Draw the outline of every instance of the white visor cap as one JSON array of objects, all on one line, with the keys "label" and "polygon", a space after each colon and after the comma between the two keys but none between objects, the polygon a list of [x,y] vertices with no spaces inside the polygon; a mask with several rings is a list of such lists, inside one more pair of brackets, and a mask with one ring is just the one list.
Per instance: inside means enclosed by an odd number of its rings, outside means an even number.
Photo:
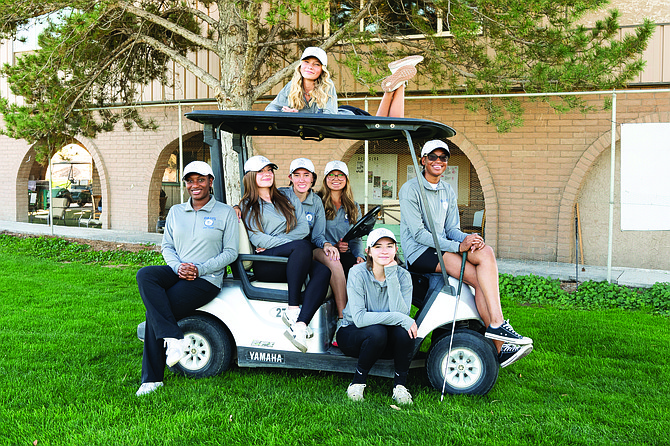
[{"label": "white visor cap", "polygon": [[274,170],[278,170],[278,166],[270,161],[267,157],[259,155],[250,158],[245,162],[244,167],[245,174],[251,171],[255,171],[257,172],[261,170],[266,166],[270,165]]},{"label": "white visor cap", "polygon": [[313,174],[316,174],[314,165],[310,159],[304,158],[297,158],[291,162],[290,167],[290,174],[294,174],[295,170],[302,168],[307,170]]},{"label": "white visor cap", "polygon": [[315,57],[320,61],[323,66],[327,66],[327,57],[326,52],[322,49],[318,47],[307,47],[303,52],[302,57],[301,55],[301,60],[311,57]]},{"label": "white visor cap", "polygon": [[205,176],[210,175],[215,178],[213,171],[210,165],[202,161],[193,161],[186,166],[183,173],[182,180],[185,181],[188,175],[194,173]]},{"label": "white visor cap", "polygon": [[397,244],[397,241],[392,231],[386,228],[378,228],[370,232],[368,236],[366,244],[367,248],[371,247],[381,239],[384,238],[390,238],[393,242]]},{"label": "white visor cap", "polygon": [[425,156],[433,151],[438,149],[442,149],[446,151],[447,157],[450,157],[450,151],[448,145],[444,141],[438,140],[431,140],[426,142],[423,147],[421,151],[421,157]]},{"label": "white visor cap", "polygon": [[348,177],[349,175],[348,168],[346,164],[344,162],[335,160],[337,161],[331,161],[326,164],[324,171],[324,176],[326,176],[331,172],[335,170],[338,170],[342,172]]}]

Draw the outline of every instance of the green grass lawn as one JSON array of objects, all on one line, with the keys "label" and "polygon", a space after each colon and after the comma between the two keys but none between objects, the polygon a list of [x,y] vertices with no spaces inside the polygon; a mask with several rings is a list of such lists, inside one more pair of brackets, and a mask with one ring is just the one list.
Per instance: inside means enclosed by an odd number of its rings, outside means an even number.
[{"label": "green grass lawn", "polygon": [[589,311],[507,303],[504,310],[518,331],[535,339],[535,350],[529,357],[501,371],[497,384],[486,397],[448,396],[440,404],[439,393],[431,388],[423,370],[411,370],[408,385],[416,404],[397,410],[391,407],[391,379],[370,378],[364,403],[348,402],[345,390],[351,376],[342,374],[261,369],[234,368],[215,378],[192,380],[166,373],[165,387],[140,399],[134,395],[140,383],[142,345],[135,335],[136,325],[145,318],[134,279],[137,268],[63,263],[0,251],[0,445],[137,445],[216,445],[220,444],[295,445],[327,444],[342,445],[551,445],[670,444],[669,398],[670,326],[668,317],[618,309]]}]

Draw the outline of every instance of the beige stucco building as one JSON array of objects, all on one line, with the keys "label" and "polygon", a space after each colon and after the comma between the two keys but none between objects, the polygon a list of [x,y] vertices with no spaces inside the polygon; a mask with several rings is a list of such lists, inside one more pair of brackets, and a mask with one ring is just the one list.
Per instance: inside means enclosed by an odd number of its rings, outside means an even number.
[{"label": "beige stucco building", "polygon": [[[575,207],[579,204],[584,263],[604,266],[607,261],[611,139],[611,111],[602,109],[607,94],[582,97],[594,107],[594,111],[584,114],[577,112],[559,114],[543,103],[524,98],[526,110],[524,126],[500,135],[487,121],[484,113],[468,111],[464,100],[429,96],[417,85],[410,85],[405,115],[445,122],[458,132],[452,140],[455,148],[450,164],[458,169],[455,175],[463,226],[472,224],[475,212],[485,209],[485,237],[501,258],[575,262]],[[161,210],[161,189],[167,194],[167,207],[179,200],[179,188],[172,170],[181,132],[186,162],[195,159],[208,160],[208,154],[202,147],[201,126],[186,119],[180,121],[177,101],[183,101],[182,112],[215,106],[207,101],[214,94],[182,69],[174,68],[174,89],[151,86],[144,90],[144,100],[153,104],[142,109],[143,115],[155,118],[161,127],[155,132],[117,130],[92,139],[80,138],[77,142],[91,154],[93,167],[92,183],[93,194],[102,196],[101,227],[132,231],[155,231]],[[645,2],[616,1],[623,13],[622,25],[640,24],[640,17],[651,17],[659,24],[645,56],[647,68],[629,88],[635,92],[617,92],[616,160],[619,164],[620,124],[639,122],[670,122],[670,91],[659,91],[670,87],[670,6],[649,0]],[[46,168],[36,163],[34,150],[23,141],[0,137],[0,173],[10,181],[0,192],[0,220],[30,221],[29,182],[46,178]],[[670,231],[624,231],[620,230],[619,169],[616,165],[613,265],[670,270]],[[363,145],[339,142],[305,143],[278,140],[257,142],[254,150],[269,157],[280,166],[279,178],[283,178],[292,159],[302,155],[311,158],[319,171],[330,159],[342,159],[355,170]],[[380,203],[397,198],[397,190],[407,178],[409,159],[402,147],[391,144],[374,149],[368,203]],[[342,75],[336,79],[341,102],[365,108],[365,89]],[[11,62],[15,55],[10,41],[0,46],[0,62]],[[194,55],[200,65],[209,68],[218,66],[210,55]],[[369,97],[367,107],[375,111],[379,97]],[[11,97],[3,79],[0,88],[2,96]],[[364,202],[362,186],[356,188],[357,201]],[[630,32],[630,28],[623,27],[621,33]]]}]

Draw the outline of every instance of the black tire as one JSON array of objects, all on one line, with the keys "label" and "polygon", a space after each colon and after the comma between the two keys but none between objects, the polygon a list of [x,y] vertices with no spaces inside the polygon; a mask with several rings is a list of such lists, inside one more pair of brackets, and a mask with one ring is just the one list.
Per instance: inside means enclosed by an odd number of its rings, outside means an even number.
[{"label": "black tire", "polygon": [[213,318],[203,315],[197,315],[182,319],[178,323],[186,338],[191,338],[191,349],[188,355],[174,366],[169,368],[175,373],[195,378],[202,378],[215,376],[227,370],[231,365],[233,357],[233,347],[231,337],[228,330],[219,322]]},{"label": "black tire", "polygon": [[[494,344],[482,335],[472,330],[461,330],[455,332],[452,346],[451,357],[444,393],[455,394],[486,395],[491,389],[497,380],[499,369],[499,365]],[[427,374],[432,386],[441,393],[444,381],[444,373],[449,347],[450,336],[446,335],[430,348],[426,366]]]}]

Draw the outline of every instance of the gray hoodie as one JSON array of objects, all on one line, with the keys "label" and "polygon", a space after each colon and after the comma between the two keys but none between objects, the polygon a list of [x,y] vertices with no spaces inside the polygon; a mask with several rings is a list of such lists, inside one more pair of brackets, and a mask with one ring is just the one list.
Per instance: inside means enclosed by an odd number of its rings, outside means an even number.
[{"label": "gray hoodie", "polygon": [[[407,261],[411,264],[429,247],[435,248],[435,246],[428,222],[426,211],[422,204],[419,186],[419,178],[415,177],[404,184],[400,189],[399,198],[401,215],[400,228],[401,241],[404,255]],[[427,205],[430,209],[433,217],[439,245],[439,250],[443,252],[459,252],[459,245],[465,238],[467,234],[460,231],[460,222],[456,196],[450,185],[440,179],[436,189],[421,174],[420,178],[427,196]]]},{"label": "gray hoodie", "polygon": [[164,259],[176,274],[181,263],[193,263],[198,269],[199,276],[216,286],[221,288],[225,268],[237,258],[239,243],[239,228],[236,214],[232,207],[217,201],[211,195],[209,202],[199,210],[194,210],[191,204],[191,200],[171,207],[167,217],[161,246]]},{"label": "gray hoodie", "polygon": [[415,321],[409,316],[412,298],[412,280],[409,272],[403,268],[396,265],[383,268],[387,279],[382,282],[377,281],[372,271],[368,270],[366,263],[356,264],[351,268],[347,282],[348,303],[343,312],[343,321],[342,326],[353,325],[359,328],[377,324],[393,326],[398,325],[409,330]]},{"label": "gray hoodie", "polygon": [[[326,241],[325,236],[325,229],[326,223],[325,212],[321,198],[317,194],[310,190],[305,200],[301,202],[305,216],[310,228],[310,235],[312,243],[322,249]],[[279,188],[279,190],[287,196],[294,196],[297,200],[298,198],[294,191],[292,186]]]},{"label": "gray hoodie", "polygon": [[[334,245],[339,242],[341,238],[343,238],[356,221],[351,222],[348,215],[345,212],[344,206],[340,206],[333,220],[326,220],[325,239],[327,241]],[[351,253],[356,257],[366,258],[361,238],[355,238],[348,242]],[[356,208],[360,209],[359,203],[355,203]]]},{"label": "gray hoodie", "polygon": [[304,239],[309,233],[309,226],[305,217],[302,206],[299,199],[293,194],[288,194],[281,190],[295,208],[295,213],[297,221],[295,227],[288,233],[286,233],[286,220],[281,212],[275,208],[274,204],[258,198],[261,205],[261,220],[262,228],[257,228],[249,217],[246,222],[248,230],[249,239],[253,246],[257,248],[273,248],[295,240]]}]

